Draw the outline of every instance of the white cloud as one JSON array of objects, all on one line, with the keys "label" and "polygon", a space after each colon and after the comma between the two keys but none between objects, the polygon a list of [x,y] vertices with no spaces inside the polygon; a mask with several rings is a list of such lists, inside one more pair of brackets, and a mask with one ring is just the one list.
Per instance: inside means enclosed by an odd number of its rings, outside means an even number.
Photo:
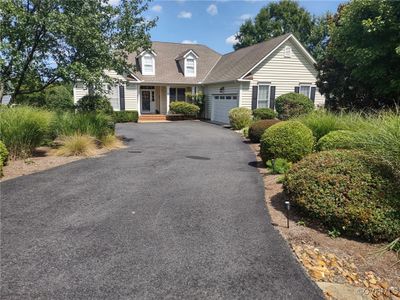
[{"label": "white cloud", "polygon": [[151,9],[152,11],[160,13],[162,10],[162,6],[157,4],[157,5],[152,6]]},{"label": "white cloud", "polygon": [[178,15],[177,17],[180,18],[190,19],[192,17],[192,13],[187,11],[181,11]]},{"label": "white cloud", "polygon": [[218,9],[216,5],[214,4],[210,4],[207,9],[206,11],[208,11],[206,12],[212,16],[214,16],[218,14]]},{"label": "white cloud", "polygon": [[108,3],[113,6],[117,6],[118,5],[120,0],[108,0]]},{"label": "white cloud", "polygon": [[185,44],[197,44],[198,43],[197,40],[184,40],[180,43]]},{"label": "white cloud", "polygon": [[252,15],[250,14],[244,14],[240,16],[239,19],[244,21],[248,19],[251,19],[252,17]]},{"label": "white cloud", "polygon": [[225,41],[227,44],[234,45],[238,43],[238,41],[235,36],[236,35],[232,35],[228,37],[227,37]]}]

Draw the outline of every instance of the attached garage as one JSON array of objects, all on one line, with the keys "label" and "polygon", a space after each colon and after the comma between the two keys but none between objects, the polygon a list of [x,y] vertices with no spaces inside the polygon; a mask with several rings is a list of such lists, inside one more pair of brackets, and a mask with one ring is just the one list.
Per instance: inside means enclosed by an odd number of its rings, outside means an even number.
[{"label": "attached garage", "polygon": [[211,105],[212,105],[211,110],[211,120],[217,122],[229,124],[229,110],[235,107],[238,107],[239,104],[238,99],[238,95],[236,94],[233,94],[229,95],[214,95],[212,96]]}]

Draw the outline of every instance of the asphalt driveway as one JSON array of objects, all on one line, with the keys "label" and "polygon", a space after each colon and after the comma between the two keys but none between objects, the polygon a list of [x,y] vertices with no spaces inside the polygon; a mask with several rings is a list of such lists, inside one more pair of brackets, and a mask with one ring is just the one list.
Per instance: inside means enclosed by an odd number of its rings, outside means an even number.
[{"label": "asphalt driveway", "polygon": [[167,123],[118,125],[118,132],[130,139],[128,148],[113,152],[103,157],[82,160],[43,172],[6,181],[1,184],[1,299],[8,299],[201,299],[321,299],[322,295],[316,286],[307,278],[286,244],[271,224],[264,203],[262,178],[250,162],[255,160],[254,155],[234,132],[215,125],[193,121]]}]

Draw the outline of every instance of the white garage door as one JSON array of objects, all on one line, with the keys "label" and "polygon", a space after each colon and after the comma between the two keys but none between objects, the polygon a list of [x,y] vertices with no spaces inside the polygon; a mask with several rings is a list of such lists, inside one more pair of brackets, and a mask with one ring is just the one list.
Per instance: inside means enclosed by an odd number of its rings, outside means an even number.
[{"label": "white garage door", "polygon": [[233,108],[238,106],[238,97],[235,93],[235,95],[213,95],[212,106],[212,113],[211,120],[214,121],[228,124],[229,122],[229,110]]}]

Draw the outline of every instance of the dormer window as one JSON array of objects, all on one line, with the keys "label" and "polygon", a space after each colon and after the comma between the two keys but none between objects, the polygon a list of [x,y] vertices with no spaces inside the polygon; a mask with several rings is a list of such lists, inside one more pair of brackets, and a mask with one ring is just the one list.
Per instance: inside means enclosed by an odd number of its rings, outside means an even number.
[{"label": "dormer window", "polygon": [[196,61],[194,57],[193,57],[190,56],[185,59],[185,76],[188,77],[195,77],[196,75]]},{"label": "dormer window", "polygon": [[155,75],[155,62],[154,57],[150,54],[145,54],[142,58],[142,69],[143,75]]},{"label": "dormer window", "polygon": [[140,64],[143,76],[144,75],[155,75],[155,58],[156,54],[154,51],[150,50],[148,51],[143,51],[143,52],[139,54],[137,58],[140,60]]},{"label": "dormer window", "polygon": [[178,62],[179,66],[183,73],[185,77],[196,77],[197,69],[197,60],[199,56],[191,49],[188,49],[183,52],[176,57],[176,61]]}]

